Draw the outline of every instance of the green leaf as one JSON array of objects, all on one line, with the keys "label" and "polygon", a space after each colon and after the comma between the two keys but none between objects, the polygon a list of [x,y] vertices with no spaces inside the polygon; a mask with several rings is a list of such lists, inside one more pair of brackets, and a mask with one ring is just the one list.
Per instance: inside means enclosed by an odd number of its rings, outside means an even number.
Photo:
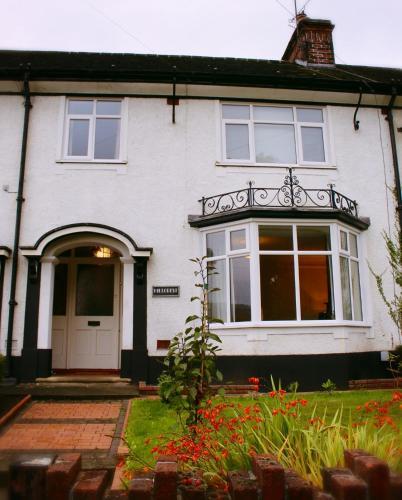
[{"label": "green leaf", "polygon": [[218,370],[216,370],[216,376],[217,380],[221,382],[223,380],[223,376],[221,372]]},{"label": "green leaf", "polygon": [[198,315],[191,315],[187,317],[185,321],[186,324],[193,321],[197,319],[200,319]]},{"label": "green leaf", "polygon": [[222,387],[218,389],[217,394],[222,397],[225,395],[225,389]]},{"label": "green leaf", "polygon": [[218,318],[210,318],[209,321],[211,323],[215,323],[224,324],[224,321]]},{"label": "green leaf", "polygon": [[201,299],[197,296],[192,296],[194,297],[191,297],[190,301],[192,302],[196,300],[200,300]]}]

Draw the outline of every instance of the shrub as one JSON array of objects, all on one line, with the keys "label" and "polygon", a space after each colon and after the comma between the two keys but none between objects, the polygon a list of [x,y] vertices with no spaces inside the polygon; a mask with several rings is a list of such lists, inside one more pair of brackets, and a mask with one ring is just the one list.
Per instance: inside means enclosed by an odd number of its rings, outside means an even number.
[{"label": "shrub", "polygon": [[201,308],[200,315],[192,315],[186,318],[186,329],[178,334],[172,339],[164,364],[166,368],[159,378],[159,393],[162,401],[176,410],[182,423],[183,415],[187,415],[186,424],[191,425],[197,424],[199,417],[199,409],[211,392],[210,384],[214,379],[221,381],[223,376],[216,367],[216,354],[220,349],[218,345],[221,341],[217,335],[210,331],[210,322],[223,323],[220,319],[210,317],[209,313],[208,300],[209,295],[219,289],[208,289],[208,277],[213,274],[217,274],[212,266],[204,264],[206,257],[191,259],[198,267],[194,274],[200,280],[194,285],[200,289],[200,295],[191,297],[191,301],[199,301]]},{"label": "shrub", "polygon": [[330,379],[328,377],[327,381],[323,382],[321,386],[325,392],[326,392],[330,394],[337,389],[337,387],[335,383]]}]

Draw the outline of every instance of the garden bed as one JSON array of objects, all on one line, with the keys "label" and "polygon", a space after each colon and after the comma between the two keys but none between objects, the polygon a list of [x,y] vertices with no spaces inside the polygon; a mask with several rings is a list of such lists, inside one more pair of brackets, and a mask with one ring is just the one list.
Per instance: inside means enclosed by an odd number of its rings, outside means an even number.
[{"label": "garden bed", "polygon": [[[126,462],[127,477],[140,467],[153,470],[158,454],[177,454],[184,470],[199,470],[217,478],[231,469],[249,469],[253,454],[270,453],[279,456],[278,460],[286,467],[293,468],[305,479],[321,487],[321,467],[340,467],[344,449],[350,447],[363,448],[387,461],[394,470],[402,470],[399,433],[402,429],[401,411],[402,393],[390,390],[372,391],[363,390],[326,393],[313,393],[287,394],[281,390],[263,394],[255,393],[241,397],[214,397],[200,413],[200,425],[194,438],[184,431],[174,411],[170,410],[157,399],[137,399],[133,401],[126,432],[126,438],[131,450]],[[316,460],[317,449],[321,462]],[[304,453],[303,461],[297,458]],[[311,456],[305,450],[310,448]]]}]

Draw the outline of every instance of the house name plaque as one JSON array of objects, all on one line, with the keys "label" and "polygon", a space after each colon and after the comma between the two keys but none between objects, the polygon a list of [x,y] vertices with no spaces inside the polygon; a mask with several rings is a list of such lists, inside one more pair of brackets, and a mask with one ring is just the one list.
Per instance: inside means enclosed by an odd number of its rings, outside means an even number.
[{"label": "house name plaque", "polygon": [[152,289],[152,296],[155,297],[179,297],[180,293],[180,287],[178,286],[153,286]]}]

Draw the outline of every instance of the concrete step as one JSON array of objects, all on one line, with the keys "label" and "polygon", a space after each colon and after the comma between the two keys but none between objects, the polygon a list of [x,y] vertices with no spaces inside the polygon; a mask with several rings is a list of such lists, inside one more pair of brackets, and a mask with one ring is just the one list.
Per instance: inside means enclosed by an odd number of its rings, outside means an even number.
[{"label": "concrete step", "polygon": [[127,384],[131,384],[131,379],[127,378],[121,378],[117,376],[105,375],[61,375],[57,376],[52,376],[44,378],[37,378],[36,381],[37,384],[47,384],[45,385],[53,384],[82,383],[89,384],[94,383],[98,384],[103,383],[111,384],[109,383]]},{"label": "concrete step", "polygon": [[139,396],[138,385],[126,382],[122,383],[73,383],[59,383],[49,384],[43,383],[25,384],[21,384],[11,387],[0,387],[0,398],[4,395],[23,395],[30,394],[33,399],[63,399],[67,398],[82,399],[128,399]]}]

